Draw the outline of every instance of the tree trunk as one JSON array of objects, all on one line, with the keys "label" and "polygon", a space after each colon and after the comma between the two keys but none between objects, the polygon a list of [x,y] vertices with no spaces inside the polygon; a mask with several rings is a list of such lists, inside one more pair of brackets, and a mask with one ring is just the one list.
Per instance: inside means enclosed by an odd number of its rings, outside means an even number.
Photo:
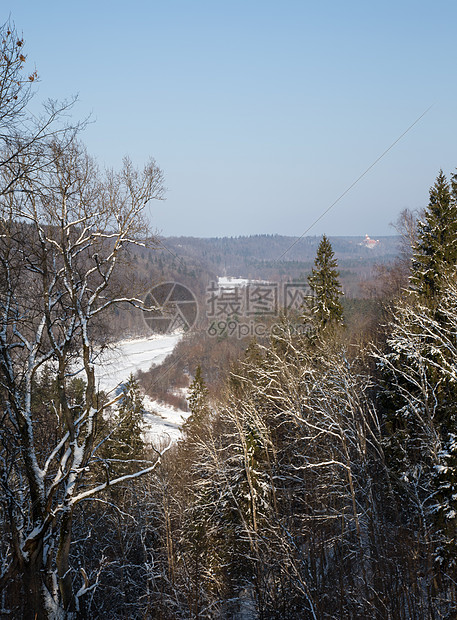
[{"label": "tree trunk", "polygon": [[60,535],[59,548],[56,559],[59,582],[59,587],[62,600],[62,606],[66,612],[71,612],[75,611],[75,603],[72,584],[71,573],[69,563],[69,558],[72,530],[72,521],[73,513],[70,511],[64,515],[60,530]]},{"label": "tree trunk", "polygon": [[49,620],[49,616],[45,604],[45,587],[44,578],[45,574],[42,559],[42,544],[40,540],[37,547],[31,555],[30,561],[23,565],[23,573],[22,571],[24,601],[23,605],[23,620]]}]

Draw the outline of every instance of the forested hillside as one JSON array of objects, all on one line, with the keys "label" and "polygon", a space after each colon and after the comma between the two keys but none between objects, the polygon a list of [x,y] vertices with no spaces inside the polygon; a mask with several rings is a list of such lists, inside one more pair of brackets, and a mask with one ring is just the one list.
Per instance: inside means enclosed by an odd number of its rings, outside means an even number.
[{"label": "forested hillside", "polygon": [[[316,237],[306,237],[293,245],[297,238],[274,235],[259,235],[247,237],[214,239],[194,238],[151,238],[145,247],[134,247],[130,249],[119,279],[128,283],[130,293],[143,298],[150,289],[161,283],[173,281],[185,285],[193,292],[199,304],[203,319],[207,288],[221,276],[241,277],[280,283],[290,281],[307,282],[307,278],[312,269],[314,259],[320,239]],[[379,239],[379,243],[371,248],[365,246],[363,237],[330,237],[339,265],[340,280],[345,299],[355,308],[360,305],[355,300],[368,300],[378,297],[379,271],[396,260],[400,245],[400,237],[396,235]],[[112,309],[109,325],[112,337],[132,336],[148,333],[141,311],[122,306]]]},{"label": "forested hillside", "polygon": [[[182,259],[184,265],[189,261],[199,264],[201,269],[205,269],[218,276],[230,276],[277,281],[288,279],[305,280],[312,266],[320,239],[316,236],[299,239],[277,235],[256,235],[247,237],[211,238],[170,237],[161,239],[157,256],[153,259],[155,263],[170,261],[170,250],[174,256],[175,263],[179,264],[178,259]],[[339,262],[342,282],[346,293],[352,297],[364,297],[364,292],[361,284],[371,279],[373,266],[394,260],[398,252],[399,237],[395,235],[374,240],[379,242],[367,248],[364,237],[330,237],[331,242]]]},{"label": "forested hillside", "polygon": [[156,602],[156,617],[259,618],[453,618],[457,612],[455,597],[455,530],[457,517],[455,483],[456,420],[454,412],[457,347],[456,229],[457,175],[449,183],[441,172],[431,190],[429,206],[419,223],[412,247],[405,244],[404,254],[390,274],[397,279],[400,265],[410,264],[411,274],[400,297],[385,299],[386,323],[382,332],[355,345],[348,337],[338,296],[339,285],[336,261],[329,240],[321,240],[310,281],[316,297],[300,318],[313,328],[303,336],[297,336],[294,322],[282,320],[266,344],[251,343],[227,376],[225,389],[216,397],[210,397],[199,368],[188,397],[192,413],[184,428],[185,435],[168,461],[164,497],[166,526],[162,531],[161,593]]},{"label": "forested hillside", "polygon": [[[399,239],[383,238],[374,250],[358,245],[363,241],[328,237],[304,239],[282,258],[292,241],[283,237],[198,240],[152,238],[144,215],[147,203],[164,199],[164,176],[154,159],[139,171],[128,158],[118,171],[100,170],[81,142],[83,125],[69,122],[70,103],[46,105],[40,118],[27,112],[35,76],[24,74],[23,40],[13,27],[3,26],[0,42],[0,617],[36,620],[117,619],[297,620],[370,619],[416,620],[457,618],[457,174],[438,172],[423,213],[403,212],[398,223]],[[120,309],[145,310],[141,290],[178,276],[202,298],[212,277],[224,274],[304,280],[310,292],[293,311],[249,315],[250,326],[263,328],[258,338],[241,331],[243,314],[231,305],[221,334],[207,316],[190,330],[165,364],[106,393],[97,389],[94,367],[104,348],[125,329],[134,334],[137,320]],[[176,388],[187,387],[188,416],[179,441],[153,446],[144,431],[144,391],[183,398]],[[368,275],[369,258],[383,263],[368,278],[365,298],[345,294],[344,261],[354,261],[356,273]],[[265,311],[267,298],[258,288],[254,301]]]}]

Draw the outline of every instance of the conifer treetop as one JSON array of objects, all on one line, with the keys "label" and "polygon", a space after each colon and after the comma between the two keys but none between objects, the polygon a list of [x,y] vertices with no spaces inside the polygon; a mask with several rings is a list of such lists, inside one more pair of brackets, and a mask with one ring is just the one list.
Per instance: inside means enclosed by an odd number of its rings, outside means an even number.
[{"label": "conifer treetop", "polygon": [[410,289],[424,301],[433,301],[440,292],[444,276],[449,275],[455,268],[457,261],[457,174],[453,174],[450,185],[441,169],[430,191],[429,203],[423,218],[418,224],[418,240],[414,249],[411,266]]},{"label": "conifer treetop", "polygon": [[340,299],[343,294],[339,280],[338,264],[336,259],[330,242],[326,235],[323,235],[322,239],[319,245],[312,273],[308,277],[308,282],[314,296],[311,306],[311,310],[314,318],[321,329],[331,325],[343,324],[343,310]]}]

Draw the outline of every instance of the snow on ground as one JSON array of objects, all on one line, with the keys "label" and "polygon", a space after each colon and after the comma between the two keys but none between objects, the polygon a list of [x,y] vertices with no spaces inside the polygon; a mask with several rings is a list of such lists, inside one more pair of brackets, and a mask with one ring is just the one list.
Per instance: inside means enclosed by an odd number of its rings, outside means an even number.
[{"label": "snow on ground", "polygon": [[178,440],[181,434],[180,428],[183,423],[190,413],[174,408],[168,405],[151,400],[148,396],[144,396],[144,402],[145,408],[148,413],[144,416],[148,427],[145,431],[145,436],[155,444],[168,444],[170,440],[174,441]]},{"label": "snow on ground", "polygon": [[221,277],[221,275],[218,279],[218,287],[228,289],[232,288],[243,287],[250,283],[251,280],[243,278],[227,276]]},{"label": "snow on ground", "polygon": [[[160,365],[171,352],[182,337],[182,334],[168,334],[164,335],[157,335],[146,338],[126,340],[117,343],[115,348],[104,351],[96,366],[95,371],[98,389],[107,392],[113,391],[129,378],[131,373],[135,374],[139,370],[146,371],[152,366]],[[180,435],[180,427],[189,413],[155,401],[145,395],[144,399],[146,427],[145,436],[155,443],[166,443],[177,440]]]},{"label": "snow on ground", "polygon": [[219,276],[217,284],[219,289],[228,289],[241,288],[245,287],[250,284],[269,284],[269,282],[262,280],[246,279],[246,278],[227,276]]},{"label": "snow on ground", "polygon": [[115,348],[104,351],[96,366],[96,378],[98,389],[107,392],[113,390],[121,383],[127,380],[130,374],[139,371],[146,371],[151,367],[162,363],[171,352],[182,337],[181,333],[168,335],[158,335],[145,338],[120,341],[116,344]]}]

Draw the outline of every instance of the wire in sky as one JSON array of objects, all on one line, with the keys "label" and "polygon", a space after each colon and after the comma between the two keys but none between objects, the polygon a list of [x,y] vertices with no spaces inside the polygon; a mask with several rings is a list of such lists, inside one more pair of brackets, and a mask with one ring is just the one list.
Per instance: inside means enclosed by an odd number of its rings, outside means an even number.
[{"label": "wire in sky", "polygon": [[160,245],[169,253],[180,262],[183,267],[185,265],[184,258],[180,257],[169,249],[161,240],[159,237],[158,237],[153,240],[156,242]]},{"label": "wire in sky", "polygon": [[384,151],[349,187],[312,223],[303,233],[300,237],[299,237],[285,250],[283,254],[276,259],[277,262],[282,259],[305,235],[329,212],[352,188],[376,165],[399,141],[418,123],[433,106],[433,103]]}]

